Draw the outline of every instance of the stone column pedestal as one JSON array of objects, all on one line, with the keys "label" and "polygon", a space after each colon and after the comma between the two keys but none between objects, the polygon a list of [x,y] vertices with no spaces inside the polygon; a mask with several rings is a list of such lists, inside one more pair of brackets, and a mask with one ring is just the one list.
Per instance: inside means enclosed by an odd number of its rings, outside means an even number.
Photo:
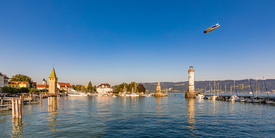
[{"label": "stone column pedestal", "polygon": [[199,93],[197,92],[188,92],[185,94],[185,98],[195,98],[195,96]]}]

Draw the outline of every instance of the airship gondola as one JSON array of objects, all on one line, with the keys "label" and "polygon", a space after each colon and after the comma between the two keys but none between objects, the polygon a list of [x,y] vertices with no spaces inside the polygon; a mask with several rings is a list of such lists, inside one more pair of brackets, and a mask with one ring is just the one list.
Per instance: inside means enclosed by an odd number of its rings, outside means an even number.
[{"label": "airship gondola", "polygon": [[205,30],[204,33],[208,33],[220,27],[221,26],[217,23],[218,24],[214,25],[211,27]]}]

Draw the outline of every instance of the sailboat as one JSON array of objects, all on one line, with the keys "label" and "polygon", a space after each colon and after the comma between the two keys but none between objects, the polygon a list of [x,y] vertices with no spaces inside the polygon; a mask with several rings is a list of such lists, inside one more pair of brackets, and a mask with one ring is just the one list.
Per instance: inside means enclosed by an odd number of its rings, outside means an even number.
[{"label": "sailboat", "polygon": [[265,88],[268,98],[265,102],[267,104],[275,104],[275,102],[269,99],[269,95],[267,89],[264,77],[263,79]]},{"label": "sailboat", "polygon": [[[245,102],[247,100],[243,97],[240,97],[237,101],[241,102]],[[242,84],[242,94],[243,92],[244,84]]]},{"label": "sailboat", "polygon": [[[254,96],[254,95],[253,91],[251,87],[251,84],[250,79],[248,79],[250,87],[250,91],[252,91],[248,93],[250,94],[248,95],[253,94],[253,98]],[[252,103],[253,102],[252,98],[247,98],[246,102],[248,103]]]},{"label": "sailboat", "polygon": [[257,78],[256,80],[256,97],[253,97],[253,103],[258,103],[263,101],[257,97],[257,93],[259,88],[259,86],[257,90],[258,83],[257,82]]},{"label": "sailboat", "polygon": [[127,91],[125,86],[125,84],[121,94],[119,96],[123,97],[126,96],[126,91]]},{"label": "sailboat", "polygon": [[212,97],[211,95],[211,100],[216,100],[218,96],[215,95],[216,89],[215,86],[216,88],[216,84],[214,79],[214,95]]},{"label": "sailboat", "polygon": [[237,96],[237,92],[235,86],[235,79],[234,82],[234,89],[236,93],[236,95],[232,95],[229,100],[230,101],[236,101],[240,98]]},{"label": "sailboat", "polygon": [[133,92],[133,86],[132,89],[130,96],[133,97],[138,97],[139,95]]}]

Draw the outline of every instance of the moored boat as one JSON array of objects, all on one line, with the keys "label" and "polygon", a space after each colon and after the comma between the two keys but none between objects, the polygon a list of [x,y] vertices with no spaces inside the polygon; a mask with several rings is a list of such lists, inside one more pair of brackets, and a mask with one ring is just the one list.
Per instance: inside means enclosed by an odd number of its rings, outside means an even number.
[{"label": "moored boat", "polygon": [[203,99],[204,97],[204,95],[203,94],[199,94],[195,97],[198,99]]},{"label": "moored boat", "polygon": [[87,96],[89,95],[83,92],[80,92],[73,90],[68,92],[68,96]]},{"label": "moored boat", "polygon": [[238,96],[234,95],[232,95],[229,100],[230,101],[236,101],[240,98]]}]

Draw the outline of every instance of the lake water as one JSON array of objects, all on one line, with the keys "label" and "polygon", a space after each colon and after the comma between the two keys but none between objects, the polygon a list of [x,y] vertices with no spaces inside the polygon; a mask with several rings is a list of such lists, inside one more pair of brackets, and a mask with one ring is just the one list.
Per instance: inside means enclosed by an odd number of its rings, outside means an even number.
[{"label": "lake water", "polygon": [[179,93],[160,98],[152,97],[141,97],[137,98],[125,97],[61,97],[59,102],[54,103],[53,106],[48,107],[48,100],[44,99],[42,104],[24,105],[23,110],[23,116],[22,120],[14,119],[11,118],[11,111],[0,111],[0,130],[1,138],[8,137],[85,137],[175,137],[275,137],[275,106],[260,104],[217,101],[190,99],[186,99]]}]

